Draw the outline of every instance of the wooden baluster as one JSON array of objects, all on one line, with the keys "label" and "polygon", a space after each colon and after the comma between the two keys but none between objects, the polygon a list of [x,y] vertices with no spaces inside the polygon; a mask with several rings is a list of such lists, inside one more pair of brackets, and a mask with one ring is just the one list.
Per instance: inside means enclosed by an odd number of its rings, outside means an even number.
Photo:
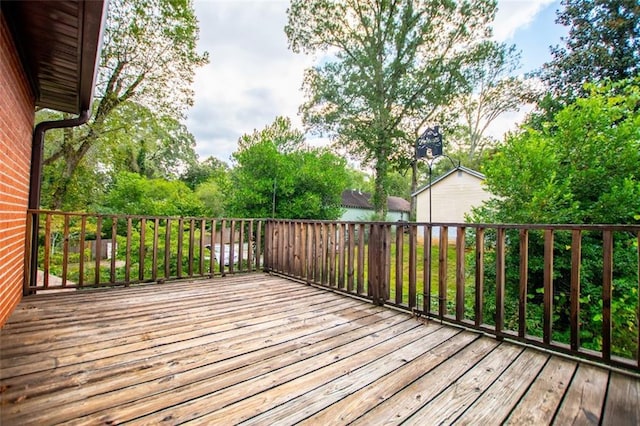
[{"label": "wooden baluster", "polygon": [[336,258],[336,245],[335,241],[336,235],[336,231],[335,227],[333,223],[329,223],[327,226],[328,235],[327,237],[327,241],[329,261],[329,280],[328,284],[331,286],[335,286],[336,282],[336,272],[335,268]]},{"label": "wooden baluster", "polygon": [[212,218],[211,223],[210,248],[209,253],[209,273],[212,278],[215,273],[215,255],[216,233],[216,220]]},{"label": "wooden baluster", "polygon": [[364,279],[364,270],[365,248],[365,229],[366,229],[364,224],[359,224],[358,241],[358,247],[357,268],[358,272],[357,279],[357,294],[363,294],[365,290],[364,289],[365,280]]},{"label": "wooden baluster", "polygon": [[229,252],[229,260],[228,258],[229,266],[229,272],[234,274],[235,266],[235,256],[236,252],[235,248],[236,240],[235,236],[236,222],[233,218],[230,222],[230,230],[229,245],[230,243]]},{"label": "wooden baluster", "polygon": [[154,220],[153,246],[152,249],[152,281],[157,281],[158,277],[158,254],[159,236],[159,232],[160,220],[157,216]]},{"label": "wooden baluster", "polygon": [[144,217],[140,219],[140,242],[138,262],[139,266],[138,277],[139,282],[144,280],[144,271],[146,251],[145,249],[146,233],[146,220]]},{"label": "wooden baluster", "polygon": [[425,225],[423,229],[423,302],[423,310],[427,315],[431,310],[431,287],[432,277],[431,273],[432,255],[432,225]]},{"label": "wooden baluster", "polygon": [[194,261],[195,229],[195,220],[190,218],[189,223],[189,236],[188,259],[188,276],[193,278],[194,272]]},{"label": "wooden baluster", "polygon": [[505,282],[505,228],[498,228],[496,231],[496,311],[495,328],[497,337],[500,338],[502,334],[504,326],[504,304]]},{"label": "wooden baluster", "polygon": [[417,304],[417,231],[417,227],[414,225],[407,225],[409,230],[409,279],[409,284],[408,305],[410,309],[416,308]]},{"label": "wooden baluster", "polygon": [[178,218],[177,241],[177,278],[182,278],[182,270],[183,264],[182,266],[183,254],[183,241],[184,237],[183,232],[183,218]]},{"label": "wooden baluster", "polygon": [[553,230],[548,229],[544,231],[544,266],[543,275],[544,299],[543,338],[543,342],[549,345],[552,339],[553,307],[553,265],[554,237]]},{"label": "wooden baluster", "polygon": [[171,261],[171,225],[172,221],[171,218],[167,218],[165,224],[166,224],[165,235],[165,242],[164,265],[164,271],[165,279],[169,279],[171,274],[171,267],[170,269]]},{"label": "wooden baluster", "polygon": [[347,260],[347,290],[350,294],[354,291],[355,283],[355,271],[354,267],[355,263],[355,224],[351,223],[347,225],[348,229],[348,237]]},{"label": "wooden baluster", "polygon": [[131,258],[132,236],[132,218],[127,216],[127,239],[126,243],[125,264],[125,286],[129,286],[130,282]]},{"label": "wooden baluster", "polygon": [[248,222],[247,249],[247,270],[250,272],[254,270],[254,261],[255,239],[254,226],[255,226],[253,218]]},{"label": "wooden baluster", "polygon": [[404,254],[404,234],[403,225],[397,225],[395,230],[396,238],[395,244],[396,248],[395,259],[395,303],[399,305],[403,303],[403,274],[404,264],[403,260]]},{"label": "wooden baluster", "polygon": [[315,241],[314,228],[313,223],[309,222],[310,223],[306,223],[306,268],[306,282],[310,283],[314,282],[315,276],[314,262],[315,258]]},{"label": "wooden baluster", "polygon": [[43,281],[43,286],[46,290],[49,286],[50,263],[51,251],[51,213],[46,213],[45,220],[44,250]]},{"label": "wooden baluster", "polygon": [[201,218],[200,223],[200,228],[199,261],[199,275],[202,276],[205,274],[205,258],[206,250],[205,246],[206,230],[206,220]]},{"label": "wooden baluster", "polygon": [[224,234],[226,227],[226,221],[224,218],[221,222],[220,238],[219,249],[219,268],[221,276],[225,276],[225,249],[225,241]]},{"label": "wooden baluster", "polygon": [[603,233],[603,274],[602,313],[602,356],[605,361],[610,361],[611,357],[611,336],[612,332],[611,325],[611,305],[612,291],[613,269],[613,232],[606,229]]},{"label": "wooden baluster", "polygon": [[78,286],[81,287],[84,285],[84,252],[85,248],[86,226],[86,216],[82,214],[81,221],[81,225],[79,245],[80,254],[79,275]]},{"label": "wooden baluster", "polygon": [[572,230],[571,258],[571,270],[570,293],[570,325],[571,329],[570,344],[572,351],[578,351],[580,347],[580,307],[581,255],[581,230]]},{"label": "wooden baluster", "polygon": [[69,240],[70,236],[69,227],[69,215],[64,215],[63,243],[63,253],[62,276],[62,288],[67,286],[68,273],[69,253]]},{"label": "wooden baluster", "polygon": [[448,226],[441,226],[439,237],[439,264],[438,268],[439,290],[439,316],[441,321],[447,313],[446,309],[447,307],[447,271],[448,243]]},{"label": "wooden baluster", "polygon": [[519,270],[519,327],[518,331],[519,337],[524,338],[526,335],[526,314],[528,291],[528,252],[529,234],[527,229],[520,229],[519,248],[519,255],[520,259]]},{"label": "wooden baluster", "polygon": [[368,291],[369,295],[372,299],[374,304],[383,306],[384,302],[381,289],[382,274],[383,271],[382,266],[384,255],[382,248],[382,234],[383,230],[379,224],[370,224],[368,260]]},{"label": "wooden baluster", "polygon": [[383,286],[383,296],[385,301],[390,300],[391,266],[391,244],[392,240],[391,231],[391,225],[386,223],[383,227],[383,246],[384,254],[382,267],[384,272],[382,276],[383,278],[382,282]]},{"label": "wooden baluster", "polygon": [[345,261],[346,257],[345,248],[345,224],[341,223],[337,225],[338,244],[338,286],[341,290],[345,288]]},{"label": "wooden baluster", "polygon": [[[261,255],[261,240],[263,225],[263,221],[259,220],[256,227],[255,250],[255,269],[260,271]],[[265,235],[266,237],[266,230]]]},{"label": "wooden baluster", "polygon": [[465,232],[465,227],[457,227],[456,246],[456,320],[460,321],[464,320],[465,300]]},{"label": "wooden baluster", "polygon": [[95,245],[95,256],[94,285],[98,285],[101,281],[100,276],[101,252],[101,236],[102,220],[102,216],[98,216],[97,218],[96,231],[95,236],[96,234]]},{"label": "wooden baluster", "polygon": [[114,216],[112,218],[111,241],[110,271],[110,283],[114,284],[116,280],[116,272],[117,244],[117,233],[118,217]]},{"label": "wooden baluster", "polygon": [[484,306],[484,269],[485,255],[484,257],[485,249],[484,242],[485,228],[477,228],[476,233],[475,265],[475,296],[474,323],[476,327],[480,327],[484,320],[483,316]]}]

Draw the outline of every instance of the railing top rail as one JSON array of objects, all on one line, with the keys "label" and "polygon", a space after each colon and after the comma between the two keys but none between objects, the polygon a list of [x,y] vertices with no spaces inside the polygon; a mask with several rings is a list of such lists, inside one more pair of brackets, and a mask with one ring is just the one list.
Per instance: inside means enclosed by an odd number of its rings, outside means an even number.
[{"label": "railing top rail", "polygon": [[271,219],[265,218],[248,218],[226,217],[212,217],[190,216],[167,216],[145,215],[128,214],[108,213],[84,212],[69,212],[54,210],[33,209],[29,209],[26,211],[30,214],[47,214],[64,216],[91,217],[113,218],[114,217],[118,218],[147,219],[166,219],[177,220],[181,219],[186,220],[206,220],[247,221],[252,220],[257,221],[259,220],[266,221]]},{"label": "railing top rail", "polygon": [[187,216],[166,216],[122,214],[79,212],[69,212],[53,210],[35,209],[28,209],[29,214],[52,214],[66,216],[78,216],[110,218],[115,217],[119,218],[148,219],[199,220],[213,220],[240,221],[255,220],[281,222],[315,223],[322,224],[354,224],[377,225],[404,225],[442,227],[457,227],[491,229],[518,229],[541,230],[576,230],[599,231],[605,230],[635,232],[640,232],[640,224],[535,224],[513,223],[472,223],[450,222],[420,222],[398,221],[355,221],[300,219],[268,218],[211,217]]},{"label": "railing top rail", "polygon": [[440,222],[420,222],[398,221],[342,221],[295,219],[265,219],[277,222],[292,222],[330,224],[354,224],[377,225],[405,225],[409,226],[456,227],[491,229],[503,229],[566,230],[587,230],[600,231],[604,230],[637,232],[640,231],[640,224],[636,225],[624,224],[535,224],[497,223],[493,224],[483,223]]}]

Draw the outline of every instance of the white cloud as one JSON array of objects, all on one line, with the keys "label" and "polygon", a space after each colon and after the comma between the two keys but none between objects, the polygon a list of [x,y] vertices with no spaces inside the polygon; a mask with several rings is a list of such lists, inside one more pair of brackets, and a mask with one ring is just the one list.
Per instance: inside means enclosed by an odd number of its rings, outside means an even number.
[{"label": "white cloud", "polygon": [[186,124],[197,139],[197,150],[201,157],[212,155],[226,161],[235,150],[238,138],[242,135],[264,127],[272,122],[277,115],[289,116],[297,127],[302,126],[296,112],[302,101],[301,87],[304,69],[311,65],[311,58],[289,52],[284,28],[288,3],[284,1],[195,1],[195,7],[201,30],[199,48],[210,53],[210,63],[197,71],[194,89],[196,94],[194,106],[190,112]]},{"label": "white cloud", "polygon": [[557,0],[498,0],[498,9],[493,26],[494,30],[494,39],[503,42],[511,39],[515,35],[516,31],[527,28],[532,23],[539,12],[550,4]]},{"label": "white cloud", "polygon": [[[186,125],[196,138],[197,151],[202,158],[213,155],[227,162],[232,152],[236,150],[238,138],[242,135],[267,126],[279,115],[290,117],[295,127],[302,127],[298,113],[298,106],[304,101],[301,89],[304,70],[313,64],[313,58],[290,52],[284,30],[288,0],[195,0],[195,8],[200,24],[200,36],[199,49],[210,52],[210,63],[197,71],[194,88],[196,94],[194,107],[189,111]],[[494,27],[496,40],[514,42],[513,36],[533,23],[537,14],[554,0],[498,0],[499,9]],[[491,130],[493,135],[512,128],[523,117],[521,113],[515,116],[506,116]],[[319,138],[309,141],[315,145],[327,143]]]}]

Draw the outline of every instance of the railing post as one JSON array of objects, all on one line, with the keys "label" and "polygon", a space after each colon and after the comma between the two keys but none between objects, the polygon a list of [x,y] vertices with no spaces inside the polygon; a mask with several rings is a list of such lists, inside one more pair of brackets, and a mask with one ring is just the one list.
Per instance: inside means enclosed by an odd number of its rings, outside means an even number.
[{"label": "railing post", "polygon": [[35,223],[38,214],[28,209],[27,214],[25,240],[25,258],[24,269],[23,292],[23,297],[32,294],[32,287],[34,287],[37,279],[37,240],[34,236],[37,232],[37,226]]},{"label": "railing post", "polygon": [[272,231],[273,225],[273,219],[267,219],[265,222],[265,246],[263,264],[263,272],[269,272],[272,268],[272,250],[273,240],[272,236],[273,230]]},{"label": "railing post", "polygon": [[382,261],[381,238],[382,230],[378,224],[371,224],[370,226],[368,250],[368,288],[369,294],[372,298],[374,304],[379,305],[383,305],[384,301],[381,295],[381,288],[382,274],[381,265]]}]

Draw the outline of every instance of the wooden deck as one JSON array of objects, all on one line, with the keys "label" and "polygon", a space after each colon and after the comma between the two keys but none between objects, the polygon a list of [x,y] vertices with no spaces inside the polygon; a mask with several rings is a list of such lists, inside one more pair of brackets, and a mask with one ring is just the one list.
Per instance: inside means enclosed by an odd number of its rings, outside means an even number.
[{"label": "wooden deck", "polygon": [[505,421],[514,424],[640,424],[640,379],[454,328],[277,277],[255,274],[187,283],[175,283],[123,289],[47,294],[25,298],[0,333],[1,425],[90,424],[272,424],[465,424],[496,424]]}]

